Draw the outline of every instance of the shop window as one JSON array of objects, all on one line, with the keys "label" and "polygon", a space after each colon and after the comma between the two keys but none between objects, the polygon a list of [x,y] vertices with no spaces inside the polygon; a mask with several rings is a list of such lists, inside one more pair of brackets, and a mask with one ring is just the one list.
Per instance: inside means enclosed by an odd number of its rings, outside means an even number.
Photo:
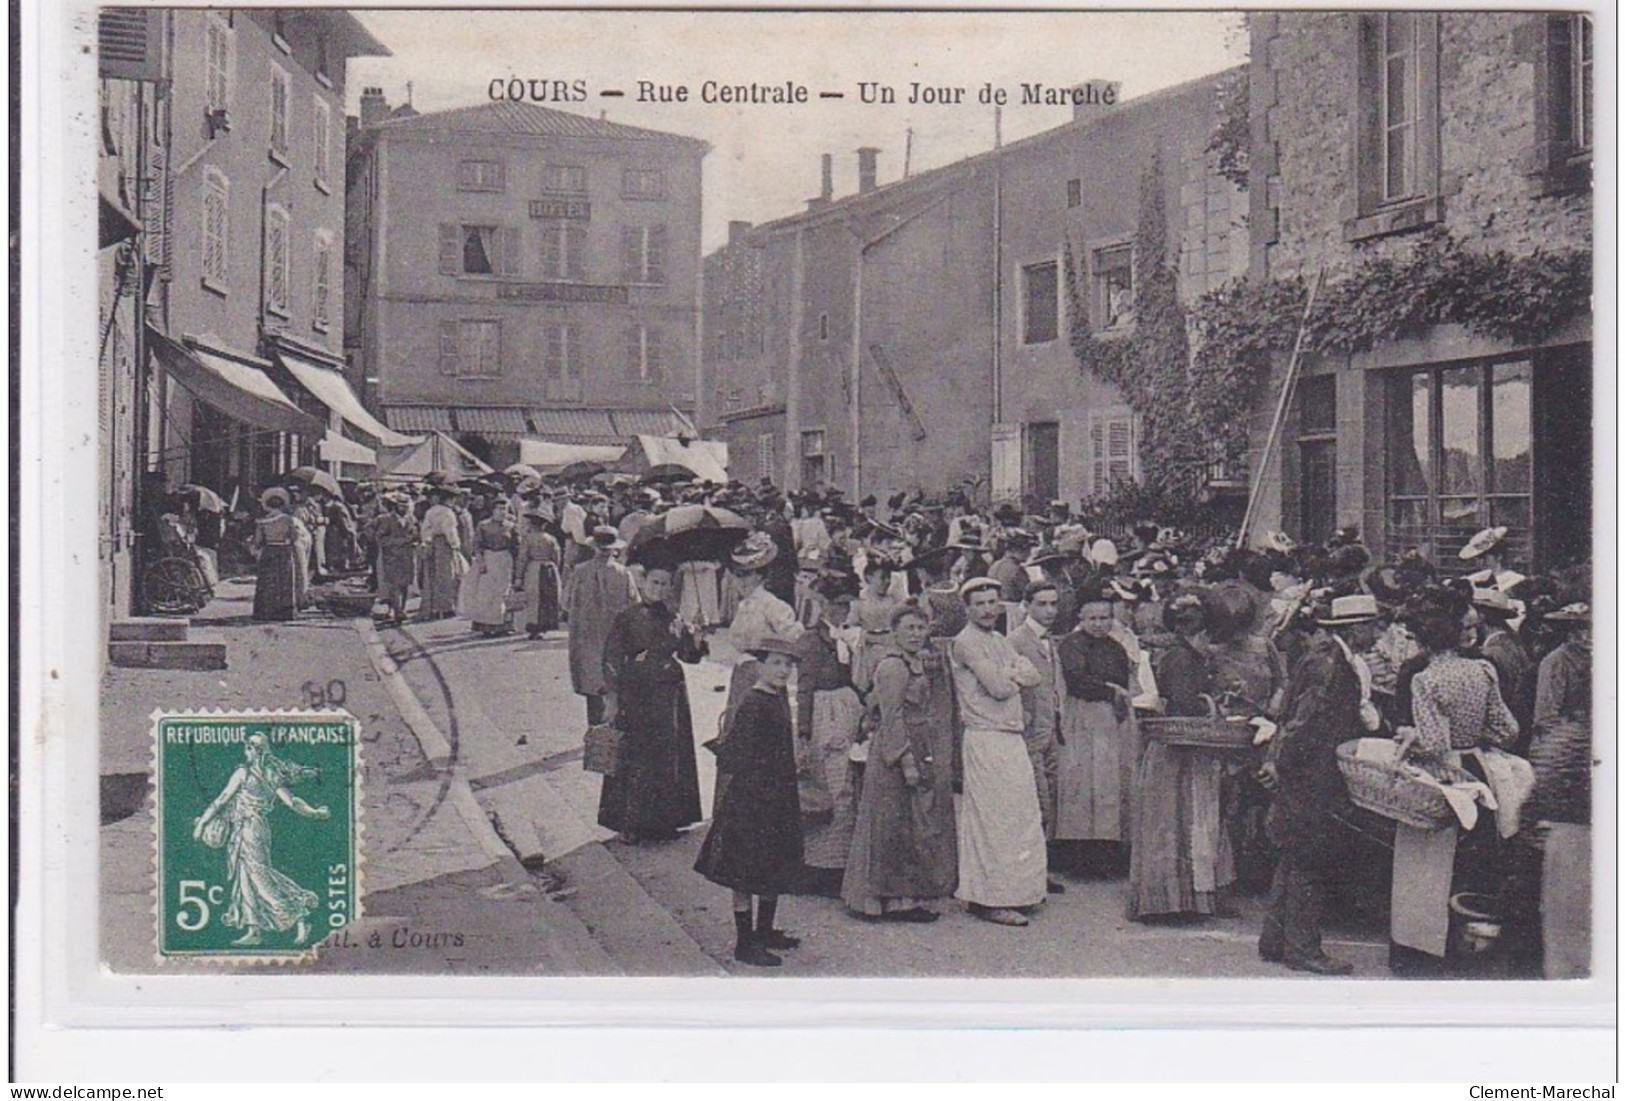
[{"label": "shop window", "polygon": [[1435,13],[1395,11],[1359,15],[1356,157],[1358,216],[1345,225],[1345,238],[1356,240],[1420,228],[1438,221],[1442,215],[1438,201],[1438,78],[1439,16]]},{"label": "shop window", "polygon": [[1528,562],[1532,527],[1533,465],[1533,373],[1529,360],[1399,372],[1387,384],[1387,546],[1394,553],[1417,548],[1446,570],[1457,571],[1462,565],[1456,553],[1479,529],[1500,525],[1508,526],[1513,558]]},{"label": "shop window", "polygon": [[1058,338],[1058,267],[1055,261],[1043,262],[1022,267],[1022,324],[1024,344],[1048,343]]}]

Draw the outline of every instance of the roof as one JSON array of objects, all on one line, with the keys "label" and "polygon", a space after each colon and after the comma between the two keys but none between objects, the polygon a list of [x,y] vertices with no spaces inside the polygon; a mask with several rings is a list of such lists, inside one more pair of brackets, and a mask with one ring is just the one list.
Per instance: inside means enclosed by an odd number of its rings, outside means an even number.
[{"label": "roof", "polygon": [[553,408],[498,406],[473,407],[462,406],[389,406],[384,418],[393,430],[410,433],[440,432],[477,434],[491,440],[538,439],[560,444],[622,446],[630,435],[664,436],[680,430],[684,422],[669,409]]},{"label": "roof", "polygon": [[373,129],[390,133],[443,131],[574,138],[601,138],[650,142],[709,149],[709,144],[697,138],[622,124],[525,102],[503,100],[472,106],[391,119],[378,123]]},{"label": "roof", "polygon": [[1122,125],[1121,121],[1183,96],[1218,86],[1226,78],[1247,68],[1244,63],[1124,101],[1115,109],[1064,123],[1013,142],[902,178],[877,185],[873,190],[846,195],[809,210],[797,212],[756,226],[750,234],[778,232],[835,217],[844,217],[861,206],[922,194],[974,178],[979,166],[1041,147],[1063,135],[1102,127]]}]

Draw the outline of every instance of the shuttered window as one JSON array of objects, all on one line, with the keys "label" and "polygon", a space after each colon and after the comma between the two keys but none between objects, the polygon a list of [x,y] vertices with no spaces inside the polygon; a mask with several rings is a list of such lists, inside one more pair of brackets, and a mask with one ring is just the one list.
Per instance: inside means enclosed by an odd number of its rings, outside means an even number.
[{"label": "shuttered window", "polygon": [[585,281],[586,228],[582,224],[564,220],[550,220],[541,222],[542,244],[542,274],[544,279],[578,281]]},{"label": "shuttered window", "polygon": [[291,281],[291,261],[289,245],[290,220],[287,210],[274,205],[267,209],[267,220],[265,250],[266,278],[266,309],[285,317],[289,314],[289,292]]},{"label": "shuttered window", "polygon": [[204,281],[217,290],[223,291],[227,288],[230,184],[226,176],[217,169],[210,167],[205,170],[203,184],[202,251],[202,272]]},{"label": "shuttered window", "polygon": [[519,274],[520,234],[518,228],[488,225],[440,224],[439,229],[439,272],[450,275],[495,275],[514,276]]},{"label": "shuttered window", "polygon": [[622,278],[624,282],[642,284],[664,284],[668,234],[665,226],[628,227],[622,228]]},{"label": "shuttered window", "polygon": [[582,367],[583,359],[578,326],[566,323],[550,323],[543,326],[543,350],[544,392],[549,401],[579,401],[582,397]]},{"label": "shuttered window", "polygon": [[291,95],[291,79],[288,73],[272,64],[270,88],[270,129],[269,146],[271,153],[285,160],[289,147],[289,103]]},{"label": "shuttered window", "polygon": [[312,327],[317,331],[326,332],[330,324],[332,234],[326,230],[318,230],[315,235],[312,282],[313,286]]},{"label": "shuttered window", "polygon": [[1135,425],[1132,412],[1126,408],[1121,407],[1093,413],[1090,418],[1090,494],[1097,497],[1109,496],[1116,488],[1138,480],[1138,468]]},{"label": "shuttered window", "polygon": [[317,186],[324,191],[328,189],[330,172],[330,141],[331,109],[326,101],[318,97],[314,102],[313,127],[314,179]]},{"label": "shuttered window", "polygon": [[626,331],[627,353],[627,377],[634,382],[657,383],[663,379],[663,343],[661,330],[645,326],[633,326]]},{"label": "shuttered window", "polygon": [[470,159],[459,162],[458,190],[496,192],[505,190],[505,177],[504,164],[501,160],[487,159]]},{"label": "shuttered window", "polygon": [[464,378],[492,378],[502,375],[501,338],[501,321],[494,319],[441,320],[439,327],[439,368],[441,374]]},{"label": "shuttered window", "polygon": [[205,92],[207,109],[212,110],[224,110],[229,107],[232,52],[232,33],[218,15],[211,13],[206,23]]}]

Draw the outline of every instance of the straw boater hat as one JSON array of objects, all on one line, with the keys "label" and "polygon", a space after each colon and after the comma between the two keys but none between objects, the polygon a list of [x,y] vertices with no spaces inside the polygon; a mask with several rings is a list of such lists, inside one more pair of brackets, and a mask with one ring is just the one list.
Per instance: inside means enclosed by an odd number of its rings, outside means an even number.
[{"label": "straw boater hat", "polygon": [[1376,598],[1368,594],[1356,594],[1333,598],[1328,615],[1317,620],[1323,626],[1351,625],[1373,621],[1378,617],[1378,607]]},{"label": "straw boater hat", "polygon": [[599,525],[594,528],[591,534],[591,541],[596,548],[612,549],[619,540],[619,534],[616,528],[606,525]]},{"label": "straw boater hat", "polygon": [[757,531],[750,533],[740,545],[730,556],[730,562],[733,568],[741,572],[754,572],[762,570],[775,561],[779,553],[776,545],[766,533]]},{"label": "straw boater hat", "polygon": [[1567,605],[1556,611],[1546,615],[1544,619],[1549,622],[1591,623],[1591,611],[1588,603],[1578,602]]},{"label": "straw boater hat", "polygon": [[958,592],[962,599],[968,601],[973,594],[984,589],[991,589],[997,591],[1002,591],[1002,584],[995,579],[985,576],[969,578],[960,585]]},{"label": "straw boater hat", "polygon": [[1459,552],[1459,558],[1468,561],[1476,559],[1496,548],[1507,538],[1508,528],[1504,526],[1497,526],[1482,530],[1475,534]]},{"label": "straw boater hat", "polygon": [[287,508],[291,499],[288,491],[280,487],[273,487],[266,490],[261,494],[260,501],[264,508]]}]

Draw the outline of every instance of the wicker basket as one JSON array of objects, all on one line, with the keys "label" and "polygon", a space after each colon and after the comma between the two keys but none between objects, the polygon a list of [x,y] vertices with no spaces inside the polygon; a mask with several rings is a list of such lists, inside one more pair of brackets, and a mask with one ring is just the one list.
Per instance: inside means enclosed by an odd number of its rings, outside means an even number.
[{"label": "wicker basket", "polygon": [[[1457,821],[1454,811],[1438,787],[1414,775],[1411,771],[1391,762],[1357,759],[1361,738],[1342,743],[1337,750],[1338,766],[1343,775],[1351,802],[1362,808],[1405,825],[1426,830],[1443,828]],[[1472,781],[1470,774],[1458,769],[1453,778],[1462,781]]]},{"label": "wicker basket", "polygon": [[1251,749],[1254,744],[1255,731],[1248,721],[1219,716],[1211,698],[1204,696],[1209,708],[1209,715],[1201,717],[1156,717],[1140,719],[1138,725],[1145,738],[1170,747],[1233,750]]}]

